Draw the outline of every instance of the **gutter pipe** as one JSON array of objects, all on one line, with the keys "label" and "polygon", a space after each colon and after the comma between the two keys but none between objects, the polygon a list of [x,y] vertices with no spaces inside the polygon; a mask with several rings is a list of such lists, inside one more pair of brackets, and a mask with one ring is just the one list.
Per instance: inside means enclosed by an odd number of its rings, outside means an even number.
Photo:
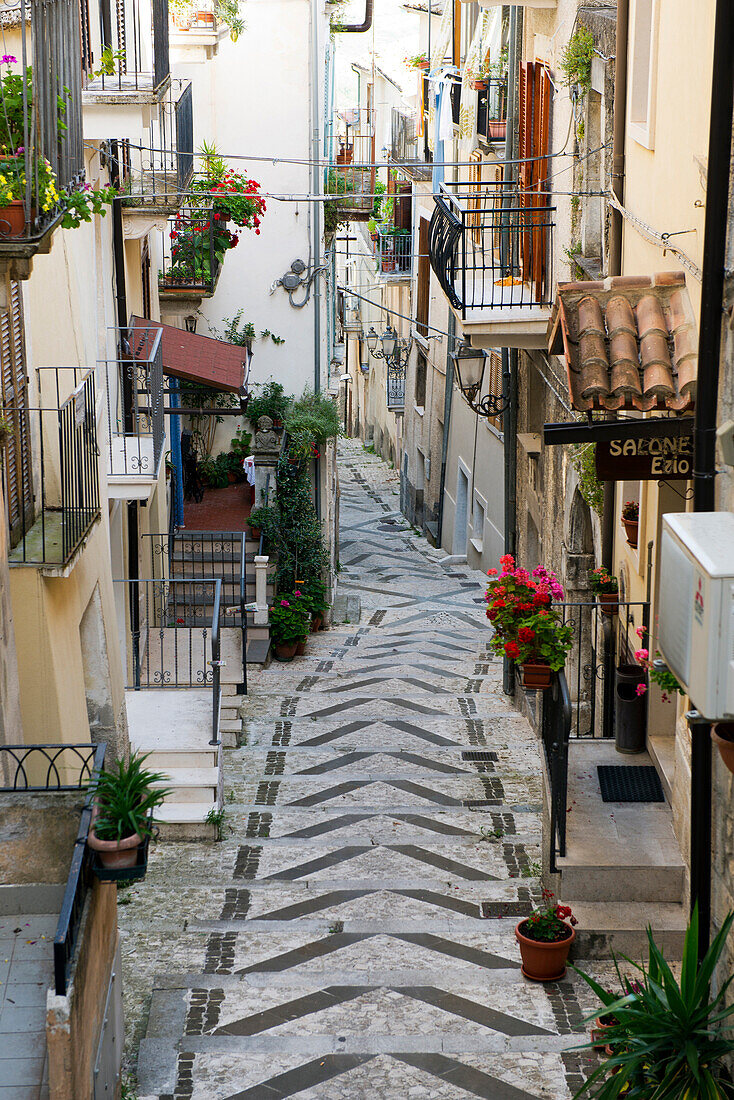
[{"label": "gutter pipe", "polygon": [[[715,511],[716,431],[729,198],[732,127],[732,112],[734,108],[734,8],[729,0],[717,0],[715,18],[705,224],[698,359],[698,375],[694,433],[693,511]],[[691,821],[690,844],[690,896],[691,912],[698,905],[699,927],[699,960],[709,946],[711,918],[712,799],[712,763],[711,722],[694,710],[688,716],[691,732]]]},{"label": "gutter pipe", "polygon": [[373,18],[373,0],[365,0],[365,18],[363,22],[358,24],[347,24],[335,28],[335,33],[362,33],[371,29]]}]

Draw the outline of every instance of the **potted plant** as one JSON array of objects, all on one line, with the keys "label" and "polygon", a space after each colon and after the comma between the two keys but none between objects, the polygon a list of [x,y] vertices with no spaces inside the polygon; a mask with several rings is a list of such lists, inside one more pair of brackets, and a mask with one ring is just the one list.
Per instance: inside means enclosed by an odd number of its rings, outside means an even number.
[{"label": "potted plant", "polygon": [[552,601],[562,599],[563,589],[556,576],[540,565],[530,573],[525,569],[516,566],[515,560],[509,553],[500,559],[502,571],[488,570],[489,581],[484,597],[488,604],[486,614],[495,629],[490,646],[499,655],[524,664],[525,687],[541,690],[550,685],[551,672],[563,668],[566,654],[572,645],[572,626],[564,623],[558,611],[552,608]]},{"label": "potted plant", "polygon": [[259,540],[262,533],[263,528],[272,516],[273,512],[272,508],[265,506],[252,509],[246,522],[250,530],[250,535],[253,540]]},{"label": "potted plant", "polygon": [[558,904],[552,892],[544,888],[542,895],[542,904],[516,926],[515,935],[520,947],[523,975],[531,980],[543,982],[560,980],[565,976],[568,953],[575,938],[574,927],[577,923],[570,907]]},{"label": "potted plant", "polygon": [[[544,690],[551,686],[551,672],[558,672],[564,667],[566,656],[572,645],[573,637],[573,623],[564,623],[560,614],[556,610],[541,608],[534,613],[525,615],[519,628],[517,642],[505,645],[505,653],[522,666],[524,687],[531,690]],[[508,645],[512,647],[512,652],[508,652]]]},{"label": "potted plant", "polygon": [[611,616],[616,615],[619,609],[618,592],[618,580],[607,571],[604,566],[591,571],[589,575],[590,586],[593,592],[598,596],[601,607],[602,613]]},{"label": "potted plant", "polygon": [[318,632],[322,627],[324,613],[329,609],[329,604],[326,598],[326,586],[320,577],[315,577],[303,582],[300,589],[302,596],[303,605],[307,608],[310,618],[310,628],[312,633]]},{"label": "potted plant", "polygon": [[621,517],[626,534],[628,543],[632,548],[637,548],[638,544],[639,510],[639,503],[636,501],[626,501],[623,507]]},{"label": "potted plant", "polygon": [[169,777],[142,767],[149,754],[134,753],[127,762],[119,760],[116,769],[100,772],[92,787],[94,794],[92,818],[88,839],[89,847],[96,852],[103,867],[113,869],[134,867],[138,860],[138,849],[151,834],[154,823],[151,813],[164,802],[171,789],[161,786]]},{"label": "potted plant", "polygon": [[425,52],[422,52],[415,55],[407,56],[404,60],[405,65],[409,68],[420,70],[428,70],[430,66],[429,58]]},{"label": "potted plant", "polygon": [[698,912],[695,908],[684,939],[680,979],[676,978],[648,927],[648,962],[634,965],[640,976],[624,995],[615,997],[584,972],[574,968],[596,994],[604,1008],[605,1019],[611,1016],[617,1022],[606,1031],[608,1057],[589,1077],[575,1097],[591,1094],[598,1100],[615,1100],[627,1090],[640,1098],[720,1100],[732,1096],[732,1089],[724,1082],[725,1062],[734,1052],[734,1041],[729,1021],[734,1011],[727,995],[734,977],[726,977],[712,992],[711,978],[726,946],[734,915],[728,914],[702,961],[698,961]]},{"label": "potted plant", "polygon": [[281,661],[291,661],[296,652],[298,642],[307,635],[309,627],[308,612],[301,599],[294,593],[281,594],[270,609],[269,620],[271,637],[275,650],[276,658]]},{"label": "potted plant", "polygon": [[292,399],[285,394],[283,385],[272,380],[263,385],[260,393],[252,396],[248,405],[247,417],[254,426],[260,417],[267,416],[272,420],[274,428],[282,427]]},{"label": "potted plant", "polygon": [[723,763],[730,772],[734,773],[734,722],[718,722],[713,724],[711,731],[711,736],[712,740],[717,747]]}]

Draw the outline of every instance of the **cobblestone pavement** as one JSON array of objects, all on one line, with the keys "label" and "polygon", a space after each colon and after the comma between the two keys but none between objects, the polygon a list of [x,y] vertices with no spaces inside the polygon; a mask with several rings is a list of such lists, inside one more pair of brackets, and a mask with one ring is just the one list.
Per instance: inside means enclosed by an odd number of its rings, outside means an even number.
[{"label": "cobblestone pavement", "polygon": [[225,838],[219,844],[161,844],[152,858],[147,880],[121,898],[129,1066],[137,1069],[140,1100],[263,1100],[267,1098],[407,1100],[411,1098],[518,1100],[570,1098],[581,1082],[582,1056],[565,1051],[585,1039],[579,1023],[591,1005],[578,978],[540,987],[522,978],[513,928],[539,894],[541,786],[536,737],[501,691],[501,666],[490,657],[480,575],[462,566],[441,566],[442,555],[414,533],[398,510],[398,476],[352,441],[341,444],[341,590],[362,597],[362,619],[312,637],[305,657],[258,672],[251,680],[241,747],[227,753]]}]

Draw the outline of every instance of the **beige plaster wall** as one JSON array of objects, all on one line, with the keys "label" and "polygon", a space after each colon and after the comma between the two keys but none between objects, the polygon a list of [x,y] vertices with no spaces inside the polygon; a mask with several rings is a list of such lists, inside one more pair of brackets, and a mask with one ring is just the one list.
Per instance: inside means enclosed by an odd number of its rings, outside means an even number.
[{"label": "beige plaster wall", "polygon": [[[5,505],[0,481],[0,744],[23,743],[18,672],[8,566],[7,561],[7,533]],[[0,769],[0,783],[4,779]]]}]

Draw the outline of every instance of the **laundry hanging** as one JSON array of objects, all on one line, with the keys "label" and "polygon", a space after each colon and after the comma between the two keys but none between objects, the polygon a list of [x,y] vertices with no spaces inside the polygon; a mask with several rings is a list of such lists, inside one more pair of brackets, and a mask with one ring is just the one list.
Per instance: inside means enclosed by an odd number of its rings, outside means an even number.
[{"label": "laundry hanging", "polygon": [[500,57],[502,29],[502,8],[498,6],[490,10],[484,9],[477,22],[472,40],[467,53],[462,73],[462,82],[459,119],[459,159],[467,161],[477,145],[477,127],[478,95],[472,84],[479,78],[487,62]]}]

